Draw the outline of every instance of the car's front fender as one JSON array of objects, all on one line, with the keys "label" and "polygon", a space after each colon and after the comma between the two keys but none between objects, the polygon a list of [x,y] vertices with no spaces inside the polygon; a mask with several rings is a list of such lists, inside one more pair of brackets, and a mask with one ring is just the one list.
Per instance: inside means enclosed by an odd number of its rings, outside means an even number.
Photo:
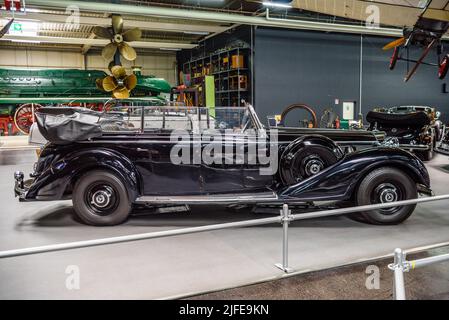
[{"label": "car's front fender", "polygon": [[343,200],[347,200],[351,198],[356,188],[360,182],[369,172],[380,167],[393,167],[398,169],[409,175],[416,183],[430,188],[430,179],[427,170],[421,160],[409,152],[396,148],[371,148],[349,154],[335,164],[327,168],[318,174],[297,184],[286,187],[279,191],[278,195],[283,198],[294,198],[299,200],[308,201]]}]

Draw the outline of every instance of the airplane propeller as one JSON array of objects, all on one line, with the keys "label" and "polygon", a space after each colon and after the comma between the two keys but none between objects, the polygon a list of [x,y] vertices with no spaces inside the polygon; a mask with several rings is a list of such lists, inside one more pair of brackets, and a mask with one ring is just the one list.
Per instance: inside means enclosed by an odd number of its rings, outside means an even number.
[{"label": "airplane propeller", "polygon": [[401,37],[401,38],[395,40],[389,43],[383,47],[384,52],[385,51],[396,48],[397,47],[405,44],[406,43],[406,39],[405,37]]}]

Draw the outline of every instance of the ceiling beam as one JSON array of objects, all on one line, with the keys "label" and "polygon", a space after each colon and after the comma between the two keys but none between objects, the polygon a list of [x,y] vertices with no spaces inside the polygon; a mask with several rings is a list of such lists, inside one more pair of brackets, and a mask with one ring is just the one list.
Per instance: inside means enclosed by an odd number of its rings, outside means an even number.
[{"label": "ceiling beam", "polygon": [[[125,19],[125,29],[137,27],[143,30],[147,30],[171,32],[177,32],[181,33],[186,32],[205,32],[213,33],[225,31],[226,27],[214,25],[200,24],[191,24],[163,21],[165,22],[153,21],[144,21]],[[28,12],[23,15],[15,15],[15,18],[19,20],[32,20],[51,23],[66,23],[66,19],[70,16],[62,14],[52,14],[42,13]],[[107,27],[111,26],[111,19],[109,18],[90,17],[86,16],[80,16],[80,25],[100,26]],[[7,13],[3,17],[12,18],[11,13]]]},{"label": "ceiling beam", "polygon": [[[9,41],[16,40],[24,42],[28,41],[31,42],[39,41],[41,43],[71,44],[75,44],[87,46],[98,46],[103,47],[111,42],[106,39],[102,39],[92,38],[88,39],[82,38],[53,37],[47,36],[33,36],[11,35],[8,34],[0,38],[0,41]],[[134,48],[162,49],[191,49],[197,46],[196,44],[173,42],[145,41],[134,41],[130,43]]]}]

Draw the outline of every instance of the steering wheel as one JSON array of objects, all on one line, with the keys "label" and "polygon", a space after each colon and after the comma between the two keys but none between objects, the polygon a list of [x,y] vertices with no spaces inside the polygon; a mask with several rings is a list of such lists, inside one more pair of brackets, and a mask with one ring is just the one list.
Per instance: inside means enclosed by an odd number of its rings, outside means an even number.
[{"label": "steering wheel", "polygon": [[305,104],[293,104],[288,107],[282,112],[280,124],[284,126],[285,126],[285,120],[287,115],[293,110],[297,109],[301,109],[305,110],[311,115],[313,124],[313,128],[318,128],[318,123],[316,114],[313,109],[309,106]]}]

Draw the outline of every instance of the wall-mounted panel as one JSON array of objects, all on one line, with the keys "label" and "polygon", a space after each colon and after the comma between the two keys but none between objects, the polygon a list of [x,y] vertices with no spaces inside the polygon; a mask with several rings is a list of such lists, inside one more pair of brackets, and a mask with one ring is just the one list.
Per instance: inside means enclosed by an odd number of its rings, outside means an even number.
[{"label": "wall-mounted panel", "polygon": [[[356,114],[360,105],[359,97],[360,67],[360,50],[361,40],[359,35],[301,31],[295,30],[257,28],[255,34],[254,64],[255,68],[255,106],[264,123],[267,115],[278,114],[287,106],[294,103],[306,103],[313,107],[319,116],[325,108],[331,107],[341,115],[343,101],[356,101]],[[422,66],[408,84],[403,82],[407,67],[406,63],[399,61],[394,72],[388,69],[391,52],[384,52],[381,47],[393,39],[372,36],[363,38],[362,112],[365,116],[368,111],[377,106],[412,105],[429,105],[436,106],[442,111],[445,121],[449,123],[449,94],[442,93],[441,87],[444,82],[437,78],[437,68]],[[436,53],[432,53],[428,61],[435,62]],[[419,52],[411,52],[414,57]],[[340,104],[335,105],[336,98]]]}]

